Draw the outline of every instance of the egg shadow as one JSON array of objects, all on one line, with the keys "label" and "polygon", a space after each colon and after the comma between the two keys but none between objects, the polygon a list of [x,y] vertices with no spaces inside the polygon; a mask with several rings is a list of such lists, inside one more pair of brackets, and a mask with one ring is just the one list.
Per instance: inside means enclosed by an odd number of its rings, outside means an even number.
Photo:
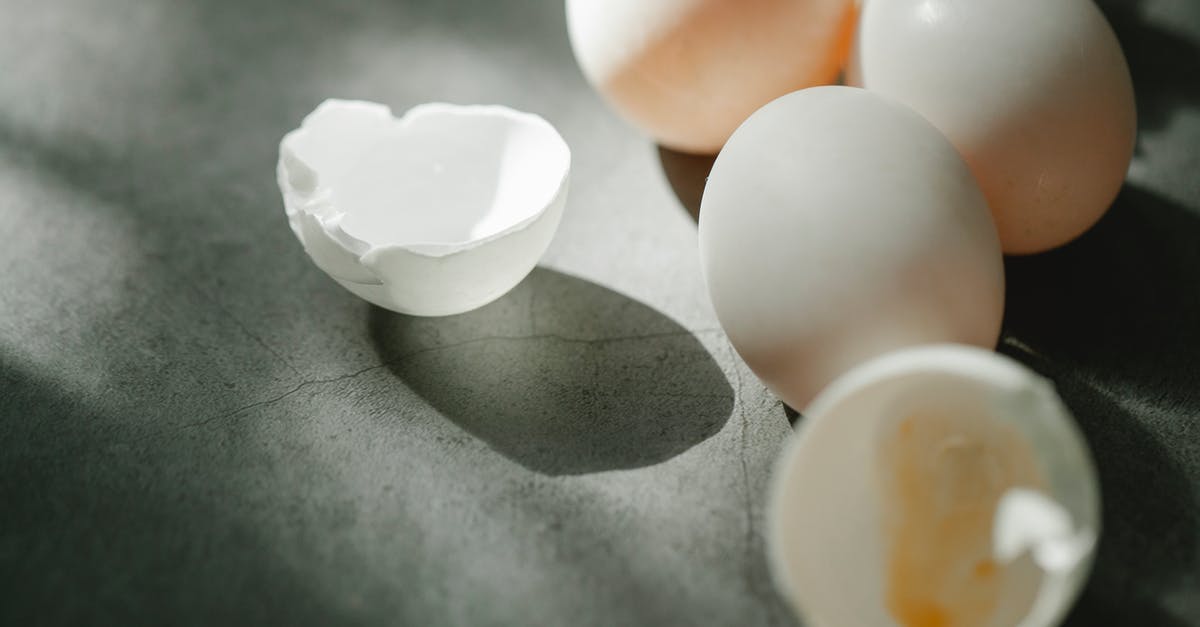
[{"label": "egg shadow", "polygon": [[1084,236],[1062,248],[1035,256],[1006,258],[1005,265],[1008,282],[1004,332],[1055,361],[1077,367],[1077,375],[1092,374],[1111,386],[1115,397],[1143,397],[1181,416],[1200,416],[1200,388],[1196,374],[1200,369],[1200,251],[1200,208],[1189,208],[1128,183],[1106,216]]},{"label": "egg shadow", "polygon": [[733,392],[721,369],[693,334],[654,309],[592,282],[540,267],[507,296],[479,310],[445,318],[417,318],[373,308],[368,322],[376,352],[394,375],[447,418],[521,465],[546,475],[568,475],[652,465],[678,455],[719,431],[733,411]]},{"label": "egg shadow", "polygon": [[1178,435],[1200,416],[1200,387],[1195,383],[1200,361],[1200,235],[1200,214],[1147,191],[1127,185],[1106,217],[1077,242],[1039,256],[1007,258],[1008,298],[1001,349],[1052,379],[1078,421],[1096,460],[1102,492],[1103,528],[1093,574],[1067,625],[1127,624],[1186,625],[1169,607],[1169,601],[1200,579],[1198,556],[1200,521],[1196,485],[1200,484],[1200,443]]},{"label": "egg shadow", "polygon": [[1197,572],[1197,505],[1187,472],[1171,460],[1169,451],[1152,432],[1141,425],[1139,418],[1066,369],[1042,362],[1007,346],[1001,349],[1055,381],[1058,392],[1077,420],[1096,462],[1102,494],[1102,528],[1093,571],[1079,599],[1063,625],[1083,627],[1108,624],[1175,627],[1190,624],[1173,615],[1163,602],[1167,596],[1180,590]]},{"label": "egg shadow", "polygon": [[[1147,3],[1142,0],[1099,0],[1097,4],[1108,19],[1124,51],[1131,73],[1137,98],[1139,129],[1157,131],[1166,128],[1172,116],[1178,110],[1193,110],[1200,106],[1200,45],[1181,34],[1148,19],[1141,6]],[[1192,17],[1194,26],[1200,25],[1200,10],[1196,10]]]},{"label": "egg shadow", "polygon": [[698,222],[704,189],[717,155],[703,155],[679,152],[658,144],[657,151],[661,168],[665,177],[673,192],[683,208]]},{"label": "egg shadow", "polygon": [[1187,582],[1196,580],[1197,516],[1193,490],[1183,470],[1169,459],[1169,454],[1154,435],[1139,427],[1137,418],[1087,391],[1063,384],[1058,387],[1077,418],[1096,457],[1102,492],[1102,531],[1092,576],[1065,624],[1077,627],[1108,624],[1171,626],[1189,624],[1173,614],[1164,601],[1170,594],[1178,593]]}]

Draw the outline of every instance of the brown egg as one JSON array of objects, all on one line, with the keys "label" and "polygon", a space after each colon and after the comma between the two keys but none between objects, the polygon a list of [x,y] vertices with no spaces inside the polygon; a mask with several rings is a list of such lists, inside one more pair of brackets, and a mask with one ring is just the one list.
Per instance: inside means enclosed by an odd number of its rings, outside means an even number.
[{"label": "brown egg", "polygon": [[573,49],[585,76],[623,116],[667,147],[694,153],[716,153],[741,122],[763,105],[781,95],[808,87],[835,81],[849,50],[856,12],[854,0],[566,0],[567,22]]}]

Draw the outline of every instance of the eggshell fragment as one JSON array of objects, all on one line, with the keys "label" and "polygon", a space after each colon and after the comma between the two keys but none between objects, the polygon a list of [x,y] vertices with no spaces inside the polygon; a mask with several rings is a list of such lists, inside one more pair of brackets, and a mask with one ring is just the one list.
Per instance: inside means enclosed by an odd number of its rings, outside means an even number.
[{"label": "eggshell fragment", "polygon": [[858,367],[832,383],[804,412],[804,418],[776,468],[768,510],[769,562],[777,587],[809,624],[821,626],[912,627],[932,625],[1045,627],[1057,623],[1071,606],[1089,571],[1100,525],[1099,492],[1094,465],[1080,432],[1049,382],[1007,357],[957,344],[900,350]]},{"label": "eggshell fragment", "polygon": [[783,96],[759,110],[738,129],[716,159],[702,199],[698,230],[702,265],[715,311],[733,346],[759,378],[792,407],[802,407],[826,384],[858,363],[892,350],[923,343],[956,342],[994,348],[1003,310],[1004,277],[999,243],[982,194],[958,154],[939,132],[910,109],[866,91],[848,87],[817,87]]},{"label": "eggshell fragment", "polygon": [[397,120],[385,105],[358,101],[327,100],[281,141],[277,176],[290,226],[316,265],[348,290],[377,305],[402,313],[428,316],[461,313],[481,306],[505,294],[532,270],[554,236],[566,198],[570,158],[568,146],[549,123],[537,116],[498,106],[419,105]]},{"label": "eggshell fragment", "polygon": [[567,25],[575,55],[587,79],[625,117],[666,146],[682,151],[710,154],[717,152],[736,127],[760,106],[792,90],[834,82],[848,54],[856,12],[853,0],[566,0]]},{"label": "eggshell fragment", "polygon": [[865,4],[846,80],[910,105],[946,134],[963,155],[978,180],[995,216],[1004,250],[1009,253],[1037,253],[1063,244],[1082,234],[1106,212],[1122,185],[1133,151],[1136,126],[1134,95],[1127,63],[1112,30],[1093,0],[872,0]]}]

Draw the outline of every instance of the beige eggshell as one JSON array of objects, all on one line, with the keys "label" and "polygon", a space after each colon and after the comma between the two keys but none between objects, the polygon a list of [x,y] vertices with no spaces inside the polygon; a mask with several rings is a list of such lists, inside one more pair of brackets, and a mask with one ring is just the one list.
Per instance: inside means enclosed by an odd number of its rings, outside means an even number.
[{"label": "beige eggshell", "polygon": [[700,254],[712,304],[732,344],[754,372],[782,399],[794,407],[802,407],[829,381],[860,362],[898,348],[931,342],[956,342],[994,348],[1003,310],[1004,278],[999,243],[983,197],[960,156],[937,130],[910,109],[867,91],[849,87],[816,87],[780,97],[755,113],[734,134],[715,161],[702,200],[699,222]]},{"label": "beige eggshell", "polygon": [[931,345],[902,350],[871,360],[836,379],[804,411],[804,416],[775,468],[767,511],[768,560],[776,586],[808,625],[819,627],[882,627],[936,625],[977,625],[981,627],[1048,627],[1058,624],[1082,588],[1090,571],[1101,523],[1099,484],[1087,443],[1050,383],[1012,359],[981,349],[957,345]]},{"label": "beige eggshell", "polygon": [[1005,253],[1038,253],[1062,245],[1083,233],[1105,213],[1122,185],[1132,154],[1136,129],[1134,93],[1127,64],[1113,31],[1092,0],[872,0],[865,4],[847,76],[848,81],[910,105],[946,134],[968,162],[992,208]]},{"label": "beige eggshell", "polygon": [[717,152],[738,125],[764,103],[793,90],[834,82],[847,56],[856,12],[853,0],[566,0],[567,23],[574,53],[586,77],[623,116],[668,147],[683,151],[709,154]]},{"label": "beige eggshell", "polygon": [[552,240],[566,202],[571,151],[557,131],[541,117],[494,105],[465,106],[440,103],[421,104],[397,119],[385,104],[329,99],[320,105],[281,140],[276,175],[289,225],[314,263],[347,290],[378,306],[411,315],[432,316],[452,315],[478,308],[504,295],[530,273]]}]

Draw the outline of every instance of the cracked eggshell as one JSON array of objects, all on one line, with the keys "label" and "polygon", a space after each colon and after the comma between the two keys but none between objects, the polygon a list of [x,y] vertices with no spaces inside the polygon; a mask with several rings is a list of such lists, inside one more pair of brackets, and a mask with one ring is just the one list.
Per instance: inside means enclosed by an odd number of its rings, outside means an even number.
[{"label": "cracked eggshell", "polygon": [[881,93],[911,106],[947,135],[969,164],[991,206],[1005,252],[1019,254],[1034,253],[1057,247],[1079,236],[1101,218],[1118,194],[1132,157],[1136,130],[1135,100],[1130,74],[1118,40],[1093,0],[871,0],[865,4],[847,76],[848,82]]},{"label": "cracked eggshell", "polygon": [[759,107],[780,95],[802,88],[834,82],[848,54],[856,11],[854,0],[566,0],[567,25],[574,54],[586,78],[621,115],[668,147],[683,151],[710,154],[718,151],[735,128]]},{"label": "cracked eggshell", "polygon": [[461,313],[484,305],[508,292],[532,270],[553,238],[565,203],[570,163],[569,147],[553,127],[541,117],[500,106],[419,105],[397,119],[385,105],[359,101],[327,100],[281,141],[277,175],[290,227],[316,265],[351,292],[377,305],[401,313],[429,316]]},{"label": "cracked eggshell", "polygon": [[809,406],[776,468],[768,507],[769,564],[777,587],[809,625],[871,627],[949,625],[1044,627],[1056,624],[1073,603],[1090,569],[1100,525],[1099,488],[1093,463],[1083,437],[1050,383],[1015,361],[988,351],[959,345],[937,345],[903,350],[878,358],[838,378]]},{"label": "cracked eggshell", "polygon": [[759,378],[791,407],[804,407],[821,388],[854,365],[891,350],[924,343],[955,342],[993,348],[997,339],[1003,310],[1004,276],[999,242],[984,199],[962,159],[938,131],[910,109],[867,91],[848,87],[817,87],[783,96],[759,110],[737,130],[714,162],[702,199],[698,230],[702,265],[715,311],[733,346]]}]

